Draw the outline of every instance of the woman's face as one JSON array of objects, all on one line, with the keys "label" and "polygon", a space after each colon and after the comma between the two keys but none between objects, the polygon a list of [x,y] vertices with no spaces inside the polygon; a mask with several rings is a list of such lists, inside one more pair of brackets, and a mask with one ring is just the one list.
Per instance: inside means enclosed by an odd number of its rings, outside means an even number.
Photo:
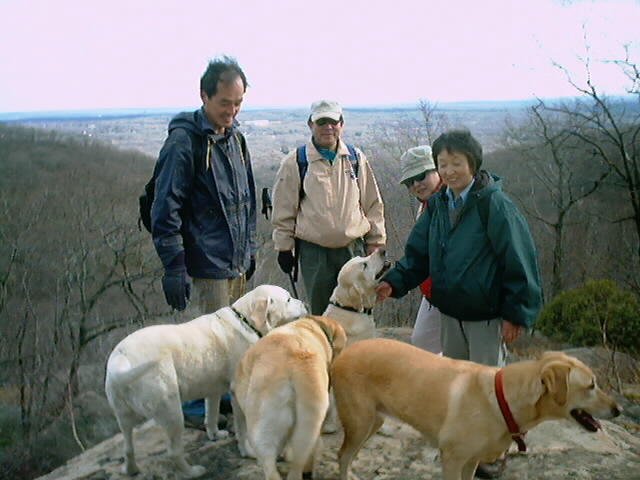
[{"label": "woman's face", "polygon": [[472,181],[474,174],[470,166],[467,156],[459,152],[449,152],[444,150],[438,154],[438,170],[443,182],[449,186],[456,196],[460,194]]},{"label": "woman's face", "polygon": [[409,192],[415,196],[419,201],[424,202],[434,193],[440,182],[440,177],[437,171],[432,171],[426,172],[424,179],[417,181],[415,179],[409,179],[405,184],[407,185]]}]

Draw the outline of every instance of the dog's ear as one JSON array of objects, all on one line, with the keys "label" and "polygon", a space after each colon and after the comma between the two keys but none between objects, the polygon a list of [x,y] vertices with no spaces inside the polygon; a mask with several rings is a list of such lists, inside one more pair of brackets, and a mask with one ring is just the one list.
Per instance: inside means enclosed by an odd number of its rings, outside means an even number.
[{"label": "dog's ear", "polygon": [[347,338],[346,334],[344,330],[340,324],[334,321],[333,349],[333,358],[335,359],[340,352],[346,347],[347,342]]},{"label": "dog's ear", "polygon": [[365,309],[364,300],[364,290],[357,284],[359,283],[355,283],[349,287],[348,294],[348,301],[347,305],[352,308],[359,312],[363,311]]},{"label": "dog's ear", "polygon": [[541,381],[544,386],[551,397],[558,405],[563,406],[566,404],[568,395],[568,387],[570,368],[566,363],[558,362],[552,362],[544,367],[541,374]]},{"label": "dog's ear", "polygon": [[262,333],[266,333],[266,332],[270,327],[267,322],[268,320],[268,316],[267,314],[269,305],[271,301],[271,297],[258,297],[253,301],[250,315],[250,319],[255,328]]}]

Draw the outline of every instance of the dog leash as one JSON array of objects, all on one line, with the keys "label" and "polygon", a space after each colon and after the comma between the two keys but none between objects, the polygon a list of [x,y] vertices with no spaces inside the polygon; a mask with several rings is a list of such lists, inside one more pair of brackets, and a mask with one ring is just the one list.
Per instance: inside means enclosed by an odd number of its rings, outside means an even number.
[{"label": "dog leash", "polygon": [[299,300],[299,298],[298,293],[295,285],[295,281],[292,272],[289,272],[288,274],[293,292],[294,299],[295,298]]}]

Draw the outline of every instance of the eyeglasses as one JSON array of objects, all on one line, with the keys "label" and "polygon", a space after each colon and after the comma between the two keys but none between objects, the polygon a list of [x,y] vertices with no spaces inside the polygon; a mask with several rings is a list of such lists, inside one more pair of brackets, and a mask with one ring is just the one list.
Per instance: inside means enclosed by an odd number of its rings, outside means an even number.
[{"label": "eyeglasses", "polygon": [[407,188],[411,187],[415,182],[419,182],[423,181],[426,177],[428,172],[424,171],[422,173],[407,179],[402,182]]},{"label": "eyeglasses", "polygon": [[340,122],[330,118],[320,118],[315,121],[315,125],[322,126],[329,125],[333,126],[337,126]]}]

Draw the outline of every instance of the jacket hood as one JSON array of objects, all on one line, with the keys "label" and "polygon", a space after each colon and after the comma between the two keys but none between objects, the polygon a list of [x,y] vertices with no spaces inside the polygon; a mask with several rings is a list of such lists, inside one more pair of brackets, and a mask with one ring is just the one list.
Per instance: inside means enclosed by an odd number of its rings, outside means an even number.
[{"label": "jacket hood", "polygon": [[192,112],[182,112],[173,117],[169,123],[168,130],[170,134],[175,128],[181,128],[201,136],[210,135],[217,141],[229,136],[232,134],[239,124],[235,119],[234,124],[231,128],[227,128],[224,134],[216,134],[208,120],[202,108],[201,108]]},{"label": "jacket hood", "polygon": [[[478,199],[499,190],[502,190],[503,181],[500,177],[481,169],[475,176],[475,182],[469,194],[470,198]],[[438,197],[439,198],[446,203],[448,201],[447,190],[446,186],[443,185],[437,193]]]},{"label": "jacket hood", "polygon": [[478,196],[483,196],[488,193],[492,193],[497,190],[502,190],[502,186],[503,182],[501,178],[494,174],[488,172],[484,170],[480,170],[475,176],[475,182],[470,192]]}]

